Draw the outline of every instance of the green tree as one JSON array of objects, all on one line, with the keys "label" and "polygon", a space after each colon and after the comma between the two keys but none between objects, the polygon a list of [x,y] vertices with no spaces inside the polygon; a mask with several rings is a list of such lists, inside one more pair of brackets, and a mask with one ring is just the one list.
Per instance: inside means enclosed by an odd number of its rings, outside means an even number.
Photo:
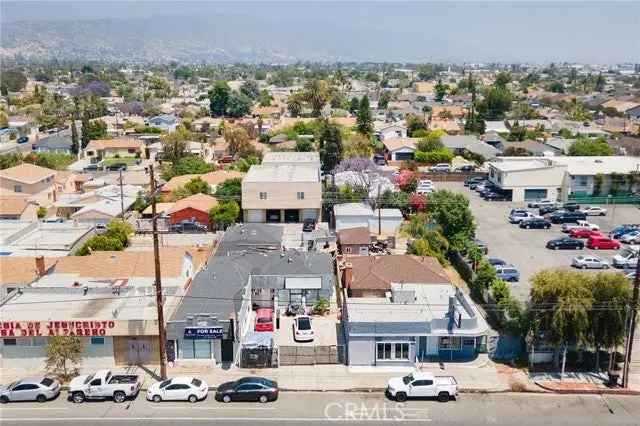
[{"label": "green tree", "polygon": [[216,187],[215,196],[218,200],[225,201],[240,201],[242,192],[241,186],[242,184],[242,178],[232,178],[224,181]]},{"label": "green tree", "polygon": [[235,156],[236,154],[243,156],[253,151],[253,146],[251,145],[249,136],[247,132],[244,128],[237,126],[233,126],[225,129],[224,138],[228,146],[228,151],[230,155]]},{"label": "green tree", "polygon": [[81,339],[76,336],[54,336],[49,338],[45,350],[45,369],[51,373],[59,376],[65,381],[77,374],[79,365],[82,361],[83,347]]},{"label": "green tree", "polygon": [[439,190],[429,195],[427,211],[431,219],[435,221],[442,229],[442,233],[449,241],[452,246],[457,249],[462,249],[467,240],[471,239],[475,231],[475,224],[473,215],[469,207],[469,201],[464,195],[447,190]]},{"label": "green tree", "polygon": [[350,103],[349,112],[353,115],[355,115],[357,112],[359,108],[360,104],[360,102],[357,97],[354,96],[351,100]]},{"label": "green tree", "polygon": [[573,156],[608,156],[613,155],[613,149],[608,144],[604,138],[588,139],[590,138],[578,138],[569,148],[568,155]]},{"label": "green tree", "polygon": [[393,191],[388,189],[383,192],[380,196],[376,203],[378,208],[395,208],[400,209],[403,213],[408,213],[410,209],[409,200],[409,193],[402,191]]},{"label": "green tree", "polygon": [[441,134],[438,132],[428,132],[416,145],[417,150],[425,152],[433,151],[438,150],[444,148],[441,138]]},{"label": "green tree", "polygon": [[504,119],[506,113],[511,109],[512,99],[512,95],[509,89],[505,87],[495,86],[488,89],[483,100],[479,102],[477,108],[483,119],[488,120],[500,120]]},{"label": "green tree", "polygon": [[121,242],[124,247],[128,246],[129,241],[129,237],[134,233],[134,230],[130,224],[124,221],[120,220],[111,220],[107,225],[107,231],[105,235],[108,237],[113,238]]},{"label": "green tree", "polygon": [[512,76],[510,72],[506,72],[502,71],[497,73],[496,76],[494,83],[496,87],[501,87],[503,88],[507,86],[512,80]]},{"label": "green tree", "polygon": [[314,79],[307,82],[304,87],[304,96],[306,101],[310,104],[312,111],[312,115],[315,117],[320,117],[322,109],[327,103],[329,101],[330,95],[329,84],[324,80]]},{"label": "green tree", "polygon": [[225,229],[236,222],[240,213],[240,208],[237,202],[233,201],[226,201],[228,202],[223,202],[212,208],[209,213],[209,217],[211,222],[219,229]]},{"label": "green tree", "polygon": [[90,140],[94,140],[103,139],[107,136],[107,124],[102,120],[93,120],[88,123],[86,130],[86,135]]},{"label": "green tree", "polygon": [[81,129],[81,148],[84,150],[90,141],[91,140],[89,132],[90,121],[90,117],[89,112],[85,109],[82,114]]},{"label": "green tree", "polygon": [[240,88],[240,92],[252,100],[257,100],[260,95],[260,91],[257,83],[253,80],[246,80]]},{"label": "green tree", "polygon": [[0,170],[2,170],[13,167],[22,163],[23,162],[22,153],[14,153],[4,154],[0,155]]},{"label": "green tree", "polygon": [[344,144],[344,157],[347,158],[356,158],[354,157],[370,158],[373,153],[373,148],[370,139],[366,136],[359,133],[354,133],[349,136],[348,140]]},{"label": "green tree", "polygon": [[0,93],[6,96],[10,92],[17,92],[25,88],[27,83],[27,79],[25,75],[21,70],[17,69],[8,69],[4,70],[1,70],[2,77],[0,80]]},{"label": "green tree", "polygon": [[45,207],[40,206],[37,210],[37,215],[38,219],[43,219],[45,216],[46,218],[47,210]]},{"label": "green tree", "polygon": [[287,108],[289,112],[292,117],[297,117],[301,115],[303,109],[304,95],[301,91],[298,91],[293,93],[288,97],[287,102]]},{"label": "green tree", "polygon": [[343,149],[341,132],[339,127],[327,121],[322,119],[317,137],[320,150],[320,157],[323,171],[328,172],[332,171],[335,167],[343,158]]},{"label": "green tree", "polygon": [[260,106],[265,107],[271,106],[271,101],[274,99],[266,89],[263,89],[260,93],[259,98],[259,102]]},{"label": "green tree", "polygon": [[216,117],[220,117],[224,116],[227,110],[228,103],[231,95],[231,90],[229,86],[225,80],[219,80],[215,82],[213,89],[209,93],[210,105],[210,109],[212,116]]},{"label": "green tree", "polygon": [[315,149],[312,141],[308,139],[303,139],[301,138],[296,141],[295,151],[300,152],[311,152],[315,151]]},{"label": "green tree", "polygon": [[71,138],[72,142],[71,147],[71,152],[76,156],[78,155],[79,151],[79,142],[78,133],[75,120],[71,120]]},{"label": "green tree", "polygon": [[497,274],[495,269],[489,262],[485,260],[481,260],[477,269],[475,277],[472,284],[473,289],[477,294],[481,294],[484,290],[488,290],[495,281],[498,280]]},{"label": "green tree", "polygon": [[201,174],[210,172],[215,170],[215,165],[206,162],[199,155],[187,155],[171,165],[171,167],[165,168],[162,174],[163,179],[168,180],[175,176],[190,174]]},{"label": "green tree", "polygon": [[105,235],[97,235],[92,237],[84,243],[76,253],[77,256],[84,256],[88,255],[93,251],[123,251],[124,246],[121,240],[117,238],[112,237]]},{"label": "green tree", "polygon": [[178,126],[175,131],[161,137],[163,154],[163,159],[172,162],[172,164],[177,164],[181,159],[187,155],[187,141],[193,139],[193,134],[187,130],[184,126]]},{"label": "green tree", "polygon": [[595,90],[599,92],[603,92],[605,88],[606,82],[602,74],[603,73],[599,73],[595,85]]},{"label": "green tree", "polygon": [[226,107],[227,114],[231,117],[242,117],[248,115],[251,109],[252,104],[252,100],[246,96],[240,93],[236,92],[232,92],[227,102]]},{"label": "green tree", "polygon": [[378,109],[382,109],[383,110],[387,109],[392,96],[390,91],[386,90],[381,93],[381,94],[378,101]]},{"label": "green tree", "polygon": [[438,81],[434,88],[435,92],[435,100],[439,102],[443,101],[443,100],[446,95],[449,88],[448,85],[442,83],[442,80],[438,80]]},{"label": "green tree", "polygon": [[184,188],[192,195],[200,193],[205,194],[210,194],[211,192],[209,184],[203,180],[199,177],[195,177],[197,178],[192,179],[184,185]]},{"label": "green tree", "polygon": [[359,133],[365,136],[370,136],[373,131],[373,119],[371,113],[369,101],[368,96],[364,95],[361,100],[357,114],[357,121],[356,126]]}]

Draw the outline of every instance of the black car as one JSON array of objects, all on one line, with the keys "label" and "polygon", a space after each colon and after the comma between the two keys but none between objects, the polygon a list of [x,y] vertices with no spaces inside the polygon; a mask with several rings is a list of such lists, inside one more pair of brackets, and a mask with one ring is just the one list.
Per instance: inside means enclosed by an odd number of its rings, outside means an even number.
[{"label": "black car", "polygon": [[18,144],[23,144],[28,142],[29,141],[29,137],[27,136],[22,136],[18,138],[17,141]]},{"label": "black car", "polygon": [[549,217],[550,221],[555,224],[570,223],[577,223],[578,220],[586,220],[586,215],[584,212],[576,211],[572,212],[566,211],[558,211],[553,213]]},{"label": "black car", "polygon": [[384,156],[380,154],[377,154],[373,156],[373,160],[375,164],[383,166],[386,165],[386,161]]},{"label": "black car", "polygon": [[471,190],[475,190],[477,186],[481,184],[485,184],[489,182],[483,179],[481,180],[475,181],[470,183],[469,186],[469,187]]},{"label": "black car", "polygon": [[562,249],[584,249],[584,241],[568,237],[564,237],[548,241],[546,245],[547,248],[555,250]]},{"label": "black car", "polygon": [[539,208],[539,215],[542,216],[552,213],[558,210],[558,207],[554,206],[546,206]]},{"label": "black car", "polygon": [[200,223],[196,221],[189,220],[185,220],[181,222],[170,226],[170,231],[180,233],[206,233],[208,229],[207,230],[207,226]]},{"label": "black car", "polygon": [[215,396],[215,400],[227,403],[234,401],[258,401],[264,403],[271,401],[275,401],[278,397],[278,387],[277,382],[265,378],[257,377],[246,377],[235,381],[224,383],[218,386]]},{"label": "black car", "polygon": [[474,183],[476,183],[485,180],[484,178],[475,176],[477,177],[471,177],[465,180],[464,182],[464,186],[468,186],[467,187]]},{"label": "black car", "polygon": [[511,201],[511,197],[509,194],[501,192],[489,192],[484,195],[483,198],[488,201]]},{"label": "black car", "polygon": [[503,259],[497,258],[487,258],[488,263],[493,266],[495,266],[506,265],[507,263]]},{"label": "black car", "polygon": [[549,229],[551,226],[551,224],[548,220],[536,218],[524,220],[519,223],[519,227],[525,229]]},{"label": "black car", "polygon": [[126,171],[127,169],[127,164],[125,163],[115,163],[106,167],[106,170],[109,171],[121,171],[119,170]]},{"label": "black car", "polygon": [[103,167],[98,165],[99,164],[90,164],[82,169],[85,172],[92,172],[99,171],[103,170]]},{"label": "black car", "polygon": [[314,230],[316,225],[315,219],[309,218],[303,220],[303,232],[310,232]]},{"label": "black car", "polygon": [[475,166],[466,164],[468,165],[463,165],[455,169],[456,172],[465,173],[469,173],[474,171],[475,170]]},{"label": "black car", "polygon": [[562,205],[562,209],[570,212],[574,212],[580,209],[580,205],[578,203],[572,202],[567,202]]}]

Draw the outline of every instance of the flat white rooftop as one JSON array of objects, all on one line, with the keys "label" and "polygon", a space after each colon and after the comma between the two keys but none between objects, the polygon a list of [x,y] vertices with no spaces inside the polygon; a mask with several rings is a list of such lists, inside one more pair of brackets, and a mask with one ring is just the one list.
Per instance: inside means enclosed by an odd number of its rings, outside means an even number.
[{"label": "flat white rooftop", "polygon": [[264,183],[273,182],[277,183],[294,182],[300,182],[319,183],[319,169],[308,165],[282,165],[271,164],[267,165],[255,165],[250,168],[243,182],[253,182]]}]

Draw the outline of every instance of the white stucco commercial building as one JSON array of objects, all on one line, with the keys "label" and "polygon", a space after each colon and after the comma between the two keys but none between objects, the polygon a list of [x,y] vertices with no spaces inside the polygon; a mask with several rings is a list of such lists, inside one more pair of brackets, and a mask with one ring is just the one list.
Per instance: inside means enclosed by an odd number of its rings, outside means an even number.
[{"label": "white stucco commercial building", "polygon": [[512,192],[512,198],[514,202],[519,202],[537,199],[547,198],[565,201],[571,196],[605,196],[611,194],[625,194],[637,191],[640,185],[632,182],[626,177],[631,174],[640,173],[640,158],[627,156],[601,156],[583,157],[557,156],[555,157],[510,157],[498,158],[488,164],[490,181],[504,190]]}]

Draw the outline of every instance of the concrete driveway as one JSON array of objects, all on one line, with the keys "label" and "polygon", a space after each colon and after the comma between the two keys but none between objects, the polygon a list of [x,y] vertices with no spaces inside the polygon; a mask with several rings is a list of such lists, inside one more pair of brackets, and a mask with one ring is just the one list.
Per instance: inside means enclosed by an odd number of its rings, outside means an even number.
[{"label": "concrete driveway", "polygon": [[[560,225],[554,225],[548,230],[533,229],[529,230],[522,229],[515,225],[509,223],[507,219],[511,208],[526,208],[525,203],[499,202],[488,202],[482,199],[476,192],[464,187],[462,183],[448,182],[438,182],[435,186],[439,189],[448,189],[465,194],[469,198],[471,208],[477,221],[477,237],[487,243],[489,248],[489,257],[496,257],[516,266],[522,276],[518,283],[509,283],[513,295],[519,300],[528,301],[531,287],[529,281],[533,275],[543,269],[554,268],[570,268],[572,258],[580,254],[593,254],[604,258],[610,261],[616,252],[612,250],[596,251],[587,249],[581,250],[550,250],[545,247],[546,241],[566,235],[560,231]],[[627,223],[640,223],[640,211],[637,207],[625,205],[619,206],[603,206],[609,210],[606,217],[588,217],[589,222],[598,224],[603,232],[607,232],[616,226]],[[530,210],[537,213],[537,209]]]}]

